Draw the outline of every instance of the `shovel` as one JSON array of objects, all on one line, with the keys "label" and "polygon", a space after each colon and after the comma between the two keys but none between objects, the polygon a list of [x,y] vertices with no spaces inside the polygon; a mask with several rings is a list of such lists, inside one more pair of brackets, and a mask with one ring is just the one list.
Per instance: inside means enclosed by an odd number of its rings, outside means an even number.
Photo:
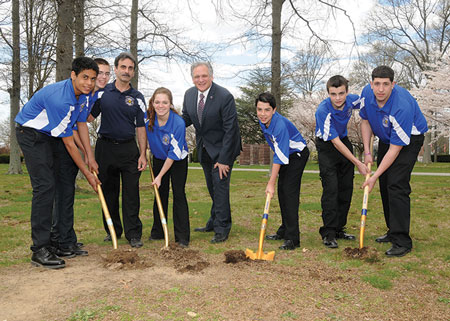
[{"label": "shovel", "polygon": [[[160,220],[163,228],[165,243],[165,248],[169,248],[169,240],[167,222],[165,217],[159,192],[157,185],[153,185],[156,199],[157,205],[159,212]],[[152,169],[152,165],[150,155],[148,152],[147,155],[149,162],[149,166],[152,182],[154,181],[154,174]]]},{"label": "shovel", "polygon": [[[362,249],[363,247],[364,240],[365,224],[367,215],[367,211],[369,194],[369,187],[365,185],[364,192],[363,201],[361,215],[360,233],[360,237],[359,248]],[[369,171],[366,175],[365,181],[367,181],[370,177],[371,172],[371,168],[372,162],[367,165]],[[373,144],[374,136],[372,135],[370,142],[370,152],[372,155],[373,151]]]},{"label": "shovel", "polygon": [[274,259],[275,253],[276,252],[272,251],[266,254],[263,251],[263,246],[268,217],[270,202],[271,197],[269,193],[268,192],[266,199],[263,217],[262,220],[259,240],[259,244],[257,252],[255,254],[252,250],[248,249],[247,248],[245,252],[246,256],[252,260],[262,260],[273,261]]},{"label": "shovel", "polygon": [[[118,247],[117,243],[117,239],[115,231],[111,217],[103,194],[102,189],[100,184],[97,185],[98,193],[98,197],[99,197],[105,218],[111,237],[113,246],[113,249],[117,249]],[[91,172],[93,173],[94,177],[98,179],[97,175],[95,171]]]}]

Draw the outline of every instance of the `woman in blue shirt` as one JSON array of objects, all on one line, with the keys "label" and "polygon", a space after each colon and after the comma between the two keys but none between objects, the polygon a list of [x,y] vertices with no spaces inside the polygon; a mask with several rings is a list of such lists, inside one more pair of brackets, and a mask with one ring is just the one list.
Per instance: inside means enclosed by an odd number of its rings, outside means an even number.
[{"label": "woman in blue shirt", "polygon": [[[146,127],[149,146],[153,156],[152,166],[155,178],[152,184],[158,186],[164,212],[167,219],[169,187],[169,180],[171,181],[173,194],[173,215],[175,240],[181,247],[188,247],[190,236],[189,211],[185,191],[185,187],[187,176],[187,168],[188,164],[187,160],[188,150],[185,138],[185,125],[184,121],[175,110],[173,106],[173,100],[171,91],[166,88],[161,87],[156,89],[149,102],[147,114]],[[149,240],[156,239],[163,239],[164,235],[156,201],[155,198],[153,209],[154,222],[152,228]]]},{"label": "woman in blue shirt", "polygon": [[269,145],[274,152],[272,169],[272,173],[266,188],[266,192],[273,196],[277,178],[278,176],[278,196],[282,219],[282,223],[276,234],[265,236],[270,240],[279,240],[284,239],[284,243],[280,247],[280,249],[287,250],[293,250],[300,245],[299,219],[298,216],[301,179],[309,154],[305,141],[295,126],[286,118],[276,112],[276,101],[274,96],[269,93],[261,93],[255,101],[257,116],[263,133]]}]

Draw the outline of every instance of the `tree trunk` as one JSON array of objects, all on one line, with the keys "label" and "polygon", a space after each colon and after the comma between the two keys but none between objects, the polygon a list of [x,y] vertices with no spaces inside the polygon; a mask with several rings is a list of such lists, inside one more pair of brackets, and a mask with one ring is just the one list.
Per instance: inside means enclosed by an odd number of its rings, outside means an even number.
[{"label": "tree trunk", "polygon": [[20,108],[20,85],[21,87],[20,78],[20,20],[19,9],[20,7],[19,0],[12,0],[12,42],[13,46],[12,71],[12,87],[9,92],[10,96],[10,157],[8,174],[21,174],[22,172],[20,157],[20,151],[16,137],[15,130],[15,124],[14,120]]},{"label": "tree trunk", "polygon": [[138,83],[139,73],[137,61],[138,57],[138,44],[137,33],[138,11],[138,0],[132,0],[131,16],[130,29],[130,53],[135,57],[136,61],[135,75],[133,79],[131,81],[131,85],[136,89],[138,89]]},{"label": "tree trunk", "polygon": [[281,58],[280,60],[281,52],[281,40],[282,36],[281,27],[281,17],[282,7],[285,0],[272,0],[272,47],[271,70],[272,75],[271,84],[271,91],[275,98],[277,103],[277,109],[280,110],[281,106]]},{"label": "tree trunk", "polygon": [[73,15],[74,5],[71,0],[58,0],[58,31],[56,57],[56,81],[60,81],[66,79],[70,76],[71,70],[71,65],[73,58]]},{"label": "tree trunk", "polygon": [[85,55],[85,34],[84,25],[85,27],[84,18],[84,10],[85,0],[75,0],[74,3],[74,21],[75,43],[75,56],[80,57]]},{"label": "tree trunk", "polygon": [[431,162],[431,144],[430,146],[431,138],[431,133],[429,130],[426,134],[425,132],[424,146],[423,163],[428,164],[432,163]]}]

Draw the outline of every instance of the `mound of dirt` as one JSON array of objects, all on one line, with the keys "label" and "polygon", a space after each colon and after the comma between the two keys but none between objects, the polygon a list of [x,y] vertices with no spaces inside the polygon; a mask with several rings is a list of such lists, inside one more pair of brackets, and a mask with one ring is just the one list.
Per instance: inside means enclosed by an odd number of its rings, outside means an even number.
[{"label": "mound of dirt", "polygon": [[233,264],[249,260],[246,256],[244,251],[240,250],[231,250],[224,252],[225,258],[225,263],[231,263]]},{"label": "mound of dirt", "polygon": [[160,252],[160,256],[164,259],[172,261],[175,269],[179,272],[183,273],[186,272],[190,272],[194,273],[202,271],[210,265],[200,254],[199,251],[181,247],[177,244],[173,243],[169,243],[169,248],[163,248]]},{"label": "mound of dirt", "polygon": [[146,259],[141,258],[135,250],[128,249],[126,250],[114,250],[109,252],[106,256],[102,256],[104,262],[103,267],[110,269],[144,269],[153,265],[145,260]]},{"label": "mound of dirt", "polygon": [[370,263],[374,263],[380,261],[377,250],[374,248],[369,247],[357,248],[352,248],[348,247],[343,250],[344,255],[348,258],[355,259],[362,259]]}]

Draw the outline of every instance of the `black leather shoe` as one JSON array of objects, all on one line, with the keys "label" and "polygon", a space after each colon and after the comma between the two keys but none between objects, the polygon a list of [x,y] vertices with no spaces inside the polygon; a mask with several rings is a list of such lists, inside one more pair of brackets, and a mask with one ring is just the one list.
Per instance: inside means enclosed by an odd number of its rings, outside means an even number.
[{"label": "black leather shoe", "polygon": [[355,240],[357,238],[354,235],[343,232],[345,231],[341,231],[337,233],[336,238],[337,239],[351,240]]},{"label": "black leather shoe", "polygon": [[72,258],[76,256],[75,252],[73,250],[69,248],[57,247],[58,248],[53,248],[53,252],[56,256],[61,257],[68,258]]},{"label": "black leather shoe", "polygon": [[228,239],[228,235],[225,234],[215,233],[214,237],[212,238],[210,242],[213,243],[218,243],[226,241]]},{"label": "black leather shoe", "polygon": [[136,238],[132,238],[129,242],[131,246],[131,247],[138,248],[142,247],[143,245],[143,244],[141,240],[142,239]]},{"label": "black leather shoe", "polygon": [[285,240],[283,244],[279,247],[279,249],[284,250],[296,250],[294,249],[300,246],[300,244],[296,245],[295,246],[294,242],[291,240]]},{"label": "black leather shoe", "polygon": [[77,241],[76,246],[80,248],[84,247],[84,243],[80,242],[78,242]]},{"label": "black leather shoe", "polygon": [[328,237],[326,237],[323,239],[323,243],[326,247],[331,248],[338,248],[338,244],[336,240],[336,238]]},{"label": "black leather shoe", "polygon": [[48,268],[53,269],[65,268],[65,262],[64,260],[59,258],[54,254],[44,247],[33,253],[31,260],[31,264],[35,266]]},{"label": "black leather shoe", "polygon": [[73,251],[76,256],[88,256],[88,251],[82,249],[76,245],[73,245],[67,248],[68,249],[63,248],[61,249],[68,250]]},{"label": "black leather shoe", "polygon": [[379,243],[381,243],[390,242],[391,240],[388,234],[386,234],[377,238],[376,239],[375,241]]},{"label": "black leather shoe", "polygon": [[[104,242],[112,242],[112,238],[110,234],[109,234],[104,238]],[[120,235],[118,238],[117,236],[117,240],[121,239]]]},{"label": "black leather shoe", "polygon": [[401,257],[405,255],[411,251],[411,249],[409,248],[404,247],[400,246],[394,244],[390,249],[385,252],[386,255],[391,257],[395,256],[396,257]]},{"label": "black leather shoe", "polygon": [[183,241],[177,241],[179,242],[175,242],[181,247],[184,248],[188,248],[189,244],[189,242]]},{"label": "black leather shoe", "polygon": [[266,235],[265,238],[267,240],[281,240],[283,239],[280,235],[276,234],[272,234],[270,235]]},{"label": "black leather shoe", "polygon": [[197,232],[211,232],[215,229],[204,227],[197,227],[199,228],[195,228],[194,231]]}]

